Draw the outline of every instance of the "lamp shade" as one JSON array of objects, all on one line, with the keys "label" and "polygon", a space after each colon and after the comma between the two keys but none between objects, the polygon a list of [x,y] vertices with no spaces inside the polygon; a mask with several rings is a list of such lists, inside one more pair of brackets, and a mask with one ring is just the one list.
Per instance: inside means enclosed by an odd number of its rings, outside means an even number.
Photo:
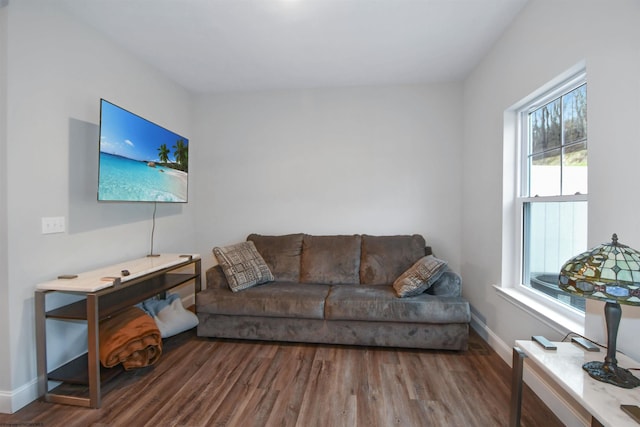
[{"label": "lamp shade", "polygon": [[640,305],[640,252],[618,242],[617,234],[613,234],[611,243],[602,244],[570,259],[562,266],[559,276],[559,287],[565,292],[586,298],[631,305]]}]

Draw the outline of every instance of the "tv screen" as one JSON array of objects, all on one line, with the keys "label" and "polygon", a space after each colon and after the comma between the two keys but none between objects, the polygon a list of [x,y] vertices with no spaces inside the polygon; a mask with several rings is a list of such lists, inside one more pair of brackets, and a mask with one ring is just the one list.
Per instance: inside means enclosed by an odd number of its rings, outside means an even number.
[{"label": "tv screen", "polygon": [[98,201],[169,202],[186,203],[188,199],[188,139],[105,100],[101,99],[100,106]]}]

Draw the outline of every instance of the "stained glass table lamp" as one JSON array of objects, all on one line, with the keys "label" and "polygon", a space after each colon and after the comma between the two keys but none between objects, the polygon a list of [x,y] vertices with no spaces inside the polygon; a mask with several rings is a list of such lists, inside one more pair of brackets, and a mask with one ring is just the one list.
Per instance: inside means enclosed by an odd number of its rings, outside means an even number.
[{"label": "stained glass table lamp", "polygon": [[635,305],[640,305],[640,252],[618,242],[617,234],[613,234],[611,243],[605,243],[578,255],[569,260],[562,266],[559,276],[559,287],[564,291],[574,295],[606,302],[604,311],[607,330],[608,349],[604,362],[593,361],[584,364],[583,368],[592,378],[624,388],[633,388],[640,385],[640,380],[634,376],[626,369],[617,366],[616,353],[616,344],[618,329],[621,317],[621,309],[620,304]]}]

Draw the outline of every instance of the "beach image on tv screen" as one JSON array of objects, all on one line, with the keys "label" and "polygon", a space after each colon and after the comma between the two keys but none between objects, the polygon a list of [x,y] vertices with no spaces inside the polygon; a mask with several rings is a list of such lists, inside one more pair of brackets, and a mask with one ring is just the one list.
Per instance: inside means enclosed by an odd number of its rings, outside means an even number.
[{"label": "beach image on tv screen", "polygon": [[187,202],[188,190],[188,139],[102,99],[101,104],[101,113],[99,153],[98,201],[183,202]]}]

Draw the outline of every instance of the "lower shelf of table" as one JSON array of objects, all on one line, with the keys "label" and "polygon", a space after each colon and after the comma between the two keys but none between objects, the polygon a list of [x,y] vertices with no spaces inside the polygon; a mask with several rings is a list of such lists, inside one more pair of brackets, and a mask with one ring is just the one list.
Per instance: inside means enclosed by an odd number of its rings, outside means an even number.
[{"label": "lower shelf of table", "polygon": [[[111,368],[106,368],[100,365],[100,391],[97,399],[91,399],[90,394],[88,376],[88,354],[86,353],[51,372],[47,376],[47,381],[62,382],[50,390],[44,395],[44,400],[54,403],[58,403],[95,408],[100,407],[101,392],[109,392],[122,383],[116,377],[123,375],[126,381],[127,376],[135,377],[144,376],[149,370],[154,369],[155,365],[129,371],[125,370],[121,365]],[[194,328],[171,337],[163,339],[163,354],[169,353],[174,349],[179,347],[196,334]],[[193,305],[189,310],[194,311]]]},{"label": "lower shelf of table", "polygon": [[[62,382],[75,385],[89,385],[88,370],[88,355],[86,352],[85,354],[56,369],[48,374],[48,380]],[[100,365],[100,376],[101,382],[107,381],[125,371],[120,364],[112,368],[106,368]]]}]

